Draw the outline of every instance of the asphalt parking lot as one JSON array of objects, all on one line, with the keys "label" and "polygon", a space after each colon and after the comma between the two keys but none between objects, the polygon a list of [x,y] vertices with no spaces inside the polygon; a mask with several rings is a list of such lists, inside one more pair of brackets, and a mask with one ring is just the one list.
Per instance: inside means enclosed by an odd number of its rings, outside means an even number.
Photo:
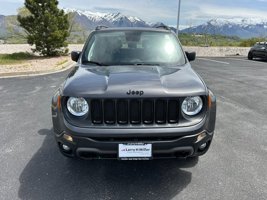
[{"label": "asphalt parking lot", "polygon": [[207,199],[211,200],[220,199],[240,199],[244,200],[261,199],[267,199],[267,69],[267,62],[255,61],[249,61],[244,58],[200,58],[192,63],[193,67],[202,77],[217,96],[218,108],[216,132],[211,148],[205,156],[188,161],[184,160],[160,160],[136,162],[108,161],[73,161],[63,157],[58,151],[53,137],[50,113],[50,103],[51,97],[56,88],[61,84],[68,72],[63,72],[46,76],[0,79],[0,199],[7,200],[21,199],[25,200],[50,199],[139,199],[160,199],[164,200],[175,199]]}]

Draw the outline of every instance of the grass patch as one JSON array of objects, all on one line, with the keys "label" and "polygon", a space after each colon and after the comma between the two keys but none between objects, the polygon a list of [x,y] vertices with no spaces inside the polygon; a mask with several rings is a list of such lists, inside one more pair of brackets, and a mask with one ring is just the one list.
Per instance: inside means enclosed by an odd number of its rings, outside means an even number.
[{"label": "grass patch", "polygon": [[56,64],[57,67],[62,65],[68,62],[68,60],[66,59],[62,61],[60,61],[57,63]]},{"label": "grass patch", "polygon": [[6,54],[0,54],[0,65],[6,65],[19,64],[27,61],[33,59],[37,58],[38,57],[34,55],[27,52],[18,52],[20,53]]},{"label": "grass patch", "polygon": [[179,38],[181,42],[184,46],[226,46],[240,46],[241,39],[238,37],[234,37],[218,35],[200,34],[191,34],[181,33],[179,36]]},{"label": "grass patch", "polygon": [[242,39],[236,36],[225,36],[221,35],[201,34],[192,34],[182,33],[178,35],[181,42],[184,46],[207,46],[222,47],[226,46],[239,47],[249,47],[253,46],[256,42],[266,41],[267,38],[258,38]]}]

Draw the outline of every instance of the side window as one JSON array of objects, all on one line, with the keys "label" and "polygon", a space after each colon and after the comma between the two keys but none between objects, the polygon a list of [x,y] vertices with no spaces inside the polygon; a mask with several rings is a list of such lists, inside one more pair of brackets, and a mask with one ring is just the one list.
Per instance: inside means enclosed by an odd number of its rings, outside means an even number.
[{"label": "side window", "polygon": [[92,48],[86,48],[85,53],[84,51],[83,59],[87,60],[91,60],[89,59],[91,58],[93,53],[92,50],[93,48],[94,50],[95,44],[95,36],[93,36],[90,41],[88,45],[89,46]]},{"label": "side window", "polygon": [[263,44],[256,44],[255,47],[256,50],[260,50],[264,47],[266,46]]},{"label": "side window", "polygon": [[91,59],[93,56],[93,51],[95,48],[95,44],[96,44],[94,39],[94,43],[93,41],[92,46],[89,52],[88,53],[88,58],[86,59],[90,60],[91,60]]},{"label": "side window", "polygon": [[262,49],[266,46],[264,44],[260,44],[258,48],[261,49]]}]

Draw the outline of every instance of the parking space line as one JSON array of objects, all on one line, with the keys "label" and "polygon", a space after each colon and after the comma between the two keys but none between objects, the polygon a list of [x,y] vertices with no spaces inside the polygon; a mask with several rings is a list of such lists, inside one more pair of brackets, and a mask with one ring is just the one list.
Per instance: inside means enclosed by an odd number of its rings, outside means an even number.
[{"label": "parking space line", "polygon": [[263,65],[261,64],[266,65],[266,62],[259,61],[255,60],[251,60],[238,58],[225,58],[228,60],[237,61],[241,61],[249,63],[253,64],[252,63],[255,65],[259,65],[261,66]]},{"label": "parking space line", "polygon": [[216,62],[217,63],[229,65],[231,63],[221,61],[215,60],[204,58],[197,58],[200,60],[208,61],[212,62]]},{"label": "parking space line", "polygon": [[229,60],[234,60],[247,62],[260,63],[262,62],[257,62],[254,60],[243,59],[237,58],[225,58]]},{"label": "parking space line", "polygon": [[242,61],[249,62],[255,62],[250,60],[245,59],[235,58],[227,58],[225,59],[232,60]]}]

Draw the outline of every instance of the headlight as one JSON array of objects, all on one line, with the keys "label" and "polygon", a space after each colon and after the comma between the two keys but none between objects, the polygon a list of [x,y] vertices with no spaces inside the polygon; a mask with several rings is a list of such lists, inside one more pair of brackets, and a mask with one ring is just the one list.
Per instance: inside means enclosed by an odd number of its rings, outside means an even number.
[{"label": "headlight", "polygon": [[70,97],[67,102],[67,108],[70,113],[75,116],[79,117],[83,116],[87,114],[89,110],[89,107],[87,102],[84,98],[80,98]]},{"label": "headlight", "polygon": [[202,97],[197,96],[195,97],[188,97],[183,101],[182,105],[182,109],[183,113],[189,116],[193,116],[196,115],[202,110],[203,106],[203,102],[201,98]]}]

